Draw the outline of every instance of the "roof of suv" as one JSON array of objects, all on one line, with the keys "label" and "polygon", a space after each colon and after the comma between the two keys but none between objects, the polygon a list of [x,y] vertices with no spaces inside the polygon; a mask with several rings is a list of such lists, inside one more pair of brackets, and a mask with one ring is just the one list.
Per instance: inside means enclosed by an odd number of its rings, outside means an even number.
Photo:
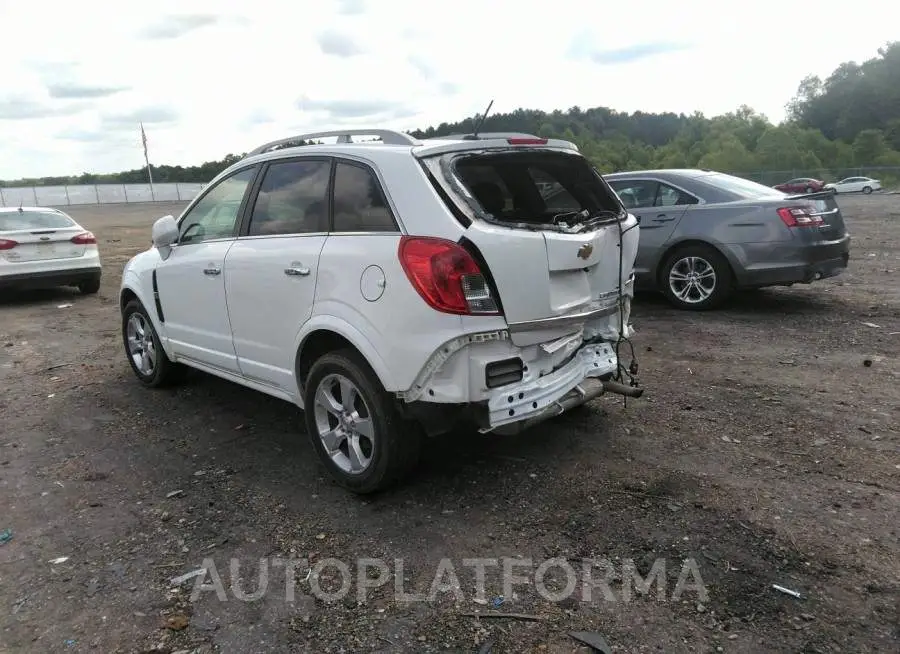
[{"label": "roof of suv", "polygon": [[[301,148],[304,152],[315,151],[324,153],[338,151],[348,154],[371,155],[374,148],[383,153],[391,152],[406,155],[412,154],[417,157],[459,151],[493,148],[525,148],[538,146],[545,149],[553,149],[577,152],[577,146],[567,140],[547,139],[524,133],[498,133],[460,134],[424,139],[418,139],[406,133],[384,129],[346,129],[297,135],[280,139],[261,145],[246,155],[245,160],[251,158],[260,160],[290,156]],[[298,145],[302,141],[311,141],[337,136],[337,143]],[[378,136],[382,140],[352,141],[352,136]]]}]

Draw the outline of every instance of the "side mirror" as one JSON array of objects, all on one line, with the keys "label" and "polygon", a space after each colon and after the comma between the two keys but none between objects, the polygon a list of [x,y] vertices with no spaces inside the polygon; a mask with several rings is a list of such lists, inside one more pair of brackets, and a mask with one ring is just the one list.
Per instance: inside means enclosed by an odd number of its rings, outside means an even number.
[{"label": "side mirror", "polygon": [[153,224],[152,231],[152,243],[160,252],[164,260],[168,257],[171,251],[171,246],[177,242],[179,237],[179,231],[176,219],[170,214],[160,218]]}]

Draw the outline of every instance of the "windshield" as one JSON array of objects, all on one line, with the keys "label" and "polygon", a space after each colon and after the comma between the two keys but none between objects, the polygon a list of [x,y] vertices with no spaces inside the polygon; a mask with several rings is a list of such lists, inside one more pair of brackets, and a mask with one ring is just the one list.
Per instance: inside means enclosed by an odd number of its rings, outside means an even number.
[{"label": "windshield", "polygon": [[698,181],[734,195],[739,199],[749,199],[763,197],[784,197],[785,193],[776,189],[771,188],[750,180],[722,173],[712,173],[699,178]]},{"label": "windshield", "polygon": [[74,221],[62,214],[54,212],[26,210],[22,211],[0,212],[0,231],[36,230],[45,229],[60,229],[74,226]]}]

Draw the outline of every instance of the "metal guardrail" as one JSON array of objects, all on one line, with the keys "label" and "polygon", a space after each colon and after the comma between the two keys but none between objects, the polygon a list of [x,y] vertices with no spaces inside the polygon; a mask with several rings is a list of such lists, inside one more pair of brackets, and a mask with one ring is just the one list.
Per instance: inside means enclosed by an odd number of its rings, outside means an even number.
[{"label": "metal guardrail", "polygon": [[66,206],[100,204],[136,203],[160,201],[191,201],[205,185],[201,183],[158,183],[153,185],[147,184],[106,184],[22,187],[0,187],[0,206],[5,207],[30,206]]},{"label": "metal guardrail", "polygon": [[[138,184],[101,184],[12,187],[0,187],[0,207],[35,206],[66,206],[100,204],[137,203],[160,201],[191,201],[206,185],[202,183],[157,183],[153,185],[142,183]],[[814,177],[831,181],[850,176],[868,176],[881,180],[886,190],[900,189],[900,167],[859,167],[852,168],[817,170],[747,171],[730,173],[769,185],[800,177]],[[257,149],[271,147],[275,144],[283,144],[329,136],[348,137],[355,134],[376,135],[379,130],[362,129],[358,130],[340,130],[295,136],[270,143]],[[389,139],[417,142],[410,135],[388,130],[380,130],[395,135]]]}]

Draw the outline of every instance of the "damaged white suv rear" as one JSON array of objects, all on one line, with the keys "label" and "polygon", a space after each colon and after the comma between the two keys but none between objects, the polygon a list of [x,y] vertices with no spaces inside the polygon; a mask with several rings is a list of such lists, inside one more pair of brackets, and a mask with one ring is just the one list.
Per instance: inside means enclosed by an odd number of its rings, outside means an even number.
[{"label": "damaged white suv rear", "polygon": [[[385,488],[411,471],[426,440],[466,423],[484,432],[513,432],[569,410],[607,391],[639,397],[634,359],[625,364],[618,355],[633,352],[627,343],[638,227],[614,193],[572,143],[518,134],[484,134],[421,140],[390,130],[347,130],[302,135],[265,144],[217,176],[177,219],[166,215],[153,226],[153,247],[130,260],[124,270],[121,293],[122,331],[126,356],[139,380],[150,387],[171,383],[187,365],[297,404],[303,411],[313,445],[335,480],[357,493]],[[353,142],[352,136],[379,136],[379,141]],[[336,136],[336,143],[304,143]]]}]

